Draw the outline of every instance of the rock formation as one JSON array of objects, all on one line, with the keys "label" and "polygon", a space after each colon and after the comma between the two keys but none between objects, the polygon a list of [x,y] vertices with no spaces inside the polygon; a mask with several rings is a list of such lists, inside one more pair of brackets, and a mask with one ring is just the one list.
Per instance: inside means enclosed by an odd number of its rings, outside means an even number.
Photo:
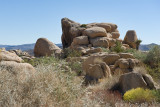
[{"label": "rock formation", "polygon": [[114,73],[118,73],[121,74],[130,72],[134,69],[133,68],[141,65],[141,62],[139,60],[135,59],[127,58],[128,59],[122,58],[121,58],[117,60],[114,65],[114,71],[115,69]]},{"label": "rock formation", "polygon": [[35,57],[30,55],[29,53],[24,51],[18,50],[9,50],[9,52],[14,53],[18,56],[24,60],[29,60],[27,61],[34,59]]},{"label": "rock formation", "polygon": [[119,86],[123,94],[127,91],[134,88],[134,89],[139,87],[143,88],[156,89],[156,87],[155,83],[150,75],[146,74],[143,75],[139,73],[131,72],[132,73],[128,73],[121,75],[121,76],[119,80]]},{"label": "rock formation", "polygon": [[36,43],[34,49],[34,53],[35,57],[47,56],[51,56],[53,54],[58,52],[59,54],[61,51],[61,49],[57,46],[48,40],[49,39],[43,38],[39,38]]},{"label": "rock formation", "polygon": [[62,25],[62,35],[61,39],[62,39],[63,48],[69,48],[77,50],[85,54],[86,56],[86,52],[84,51],[99,47],[108,48],[114,47],[116,44],[116,42],[124,43],[122,44],[122,48],[125,50],[126,49],[132,48],[136,49],[136,45],[137,37],[136,33],[134,30],[130,30],[127,32],[125,37],[124,40],[120,39],[120,34],[117,28],[119,27],[115,24],[111,23],[98,23],[82,24],[75,22],[67,18],[63,18],[61,21]]},{"label": "rock formation", "polygon": [[[30,75],[33,75],[36,71],[34,67],[28,63],[18,63],[14,61],[1,61],[0,64],[1,71],[3,69],[7,69],[5,70],[12,72],[14,75],[14,73],[19,74],[23,76]],[[23,78],[25,77],[21,77]]]},{"label": "rock formation", "polygon": [[83,31],[84,30],[86,29],[82,27],[81,26],[80,28],[81,24],[75,22],[67,18],[63,18],[61,21],[62,27],[62,31],[63,33],[61,39],[62,40],[63,48],[66,48],[70,46],[73,41],[73,37],[74,38],[78,36],[81,36]]},{"label": "rock formation", "polygon": [[14,61],[19,63],[22,62],[22,59],[14,53],[9,52],[5,50],[1,50],[0,53],[0,61]]},{"label": "rock formation", "polygon": [[[67,18],[63,18],[61,21],[62,25],[62,40],[63,48],[66,48],[71,46],[72,43],[72,46],[75,42],[74,38],[80,37],[83,36],[83,37],[86,36],[88,37],[88,43],[86,42],[85,44],[81,43],[75,45],[77,45],[82,46],[80,45],[85,45],[87,47],[91,46],[92,47],[103,47],[107,48],[113,46],[117,40],[118,42],[120,34],[118,30],[117,31],[117,26],[116,24],[108,23],[97,23],[83,24],[77,23]],[[122,41],[121,39],[120,41]]]},{"label": "rock formation", "polygon": [[[95,79],[106,78],[111,76],[103,76],[105,75],[101,72],[103,71],[103,72],[105,71],[99,69],[102,68],[102,69],[104,68],[100,65],[104,62],[109,70],[106,71],[111,73],[108,74],[113,73],[111,74],[116,74],[120,75],[126,73],[133,72],[133,69],[138,66],[141,66],[141,62],[133,57],[133,55],[129,53],[111,53],[99,52],[101,53],[91,54],[87,59],[86,57],[84,61],[83,59],[83,63],[82,66],[83,70],[86,74],[87,75],[91,77],[89,78]],[[97,77],[95,75],[96,73]]]},{"label": "rock formation", "polygon": [[107,37],[107,33],[105,29],[101,27],[90,27],[92,28],[88,28],[83,31],[83,35],[86,35],[90,38],[103,37]]},{"label": "rock formation", "polygon": [[23,80],[29,77],[30,76],[34,75],[34,74],[36,71],[34,67],[28,63],[22,63],[23,60],[17,55],[16,54],[5,50],[1,50],[0,53],[0,69],[1,73],[3,71],[12,73],[14,75],[19,75],[20,79]]},{"label": "rock formation", "polygon": [[135,31],[133,30],[129,30],[128,32],[127,30],[126,36],[125,34],[124,41],[122,41],[126,44],[127,44],[132,48],[136,49],[136,42],[138,39],[137,40],[137,35]]}]

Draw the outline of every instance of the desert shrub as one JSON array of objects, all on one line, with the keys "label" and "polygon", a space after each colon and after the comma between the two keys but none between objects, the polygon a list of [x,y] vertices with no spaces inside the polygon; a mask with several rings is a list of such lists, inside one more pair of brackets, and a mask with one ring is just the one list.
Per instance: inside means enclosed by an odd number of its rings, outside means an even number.
[{"label": "desert shrub", "polygon": [[120,92],[119,94],[119,91],[111,89],[117,85],[119,78],[119,74],[118,76],[116,75],[114,76],[110,78],[100,79],[98,80],[99,84],[95,85],[90,85],[88,88],[89,92],[93,93],[89,95],[91,96],[90,97],[92,100],[93,101],[99,102],[99,106],[100,105],[103,107],[103,106],[105,107],[112,106],[114,107],[116,103],[121,102],[122,102],[122,96]]},{"label": "desert shrub", "polygon": [[43,63],[43,64],[47,65],[52,63],[56,63],[60,61],[62,61],[56,58],[51,56],[50,57],[44,56],[46,57],[35,58],[31,60],[26,60],[24,59],[25,64],[26,63],[29,63],[35,67],[36,66]]},{"label": "desert shrub", "polygon": [[151,90],[147,89],[139,88],[135,88],[137,89],[132,89],[126,92],[123,97],[124,100],[130,102],[135,103],[139,102],[137,103],[147,102],[151,102],[155,100],[155,96],[153,94]]},{"label": "desert shrub", "polygon": [[79,75],[79,77],[82,73],[83,72],[82,67],[82,63],[77,61],[76,62],[70,63],[69,62],[69,67],[74,71],[78,74],[76,75]]},{"label": "desert shrub", "polygon": [[82,80],[80,78],[76,77],[74,72],[63,72],[60,67],[54,66],[51,64],[47,65],[39,64],[41,65],[37,65],[36,69],[37,71],[35,75],[30,78],[27,78],[23,81],[19,79],[18,75],[14,75],[9,71],[2,71],[1,69],[0,76],[0,85],[1,83],[0,92],[0,106],[3,107],[38,107],[42,106],[47,107],[71,107],[69,106],[75,103],[73,102],[77,102],[79,96],[79,98],[80,98],[85,89],[81,87]]},{"label": "desert shrub", "polygon": [[143,41],[139,39],[135,42],[136,44],[136,49],[138,50],[141,42]]},{"label": "desert shrub", "polygon": [[116,53],[122,52],[125,50],[122,48],[122,44],[120,42],[116,41],[116,45],[110,49],[112,50],[110,51],[118,52]]},{"label": "desert shrub", "polygon": [[134,55],[133,56],[137,59],[138,59],[143,62],[144,62],[147,57],[147,53],[145,52],[139,51],[135,49],[128,49],[123,51],[126,53],[130,53]]},{"label": "desert shrub", "polygon": [[73,49],[67,48],[65,49],[64,50],[64,56],[65,58],[70,57],[78,57],[82,56],[82,53],[79,51]]},{"label": "desert shrub", "polygon": [[157,82],[160,81],[160,77],[159,79],[160,75],[160,62],[157,68],[152,68],[151,66],[147,65],[145,65],[145,68],[149,74],[153,77],[153,79],[157,81]]},{"label": "desert shrub", "polygon": [[143,75],[147,74],[147,69],[146,71],[145,67],[141,66],[140,67],[136,67],[132,70],[135,72]]},{"label": "desert shrub", "polygon": [[145,59],[145,63],[149,65],[152,65],[150,66],[154,68],[158,67],[158,66],[160,62],[160,47],[159,46],[155,46],[152,48],[151,49],[147,55],[147,58]]},{"label": "desert shrub", "polygon": [[153,95],[156,97],[156,101],[159,102],[160,102],[160,89],[156,90],[152,90]]},{"label": "desert shrub", "polygon": [[101,47],[102,51],[105,52],[109,52],[111,51],[107,48],[105,48]]},{"label": "desert shrub", "polygon": [[103,89],[99,89],[101,88],[97,89],[92,89],[92,95],[89,97],[91,97],[93,101],[94,100],[98,101],[101,105],[105,106],[103,105],[107,105],[105,107],[109,106],[114,107],[117,102],[122,102],[122,97],[121,93],[120,93],[117,91],[111,91]]},{"label": "desert shrub", "polygon": [[87,25],[85,24],[83,24],[79,27],[84,27],[85,29]]}]

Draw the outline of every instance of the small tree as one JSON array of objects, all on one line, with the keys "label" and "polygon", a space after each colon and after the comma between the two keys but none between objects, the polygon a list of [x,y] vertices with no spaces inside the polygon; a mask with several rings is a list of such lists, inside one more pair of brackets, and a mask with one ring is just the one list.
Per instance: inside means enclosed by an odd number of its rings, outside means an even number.
[{"label": "small tree", "polygon": [[83,24],[79,27],[83,27],[86,28],[88,26],[85,24]]},{"label": "small tree", "polygon": [[117,52],[117,53],[125,51],[124,50],[122,47],[122,43],[118,41],[116,41],[116,45],[115,46],[111,48],[111,51]]},{"label": "small tree", "polygon": [[143,41],[139,39],[140,40],[138,40],[134,43],[136,43],[136,49],[139,50],[140,43]]},{"label": "small tree", "polygon": [[155,46],[151,49],[147,55],[147,57],[145,61],[145,63],[150,64],[148,65],[152,65],[152,67],[158,67],[160,62],[160,47],[157,45]]}]

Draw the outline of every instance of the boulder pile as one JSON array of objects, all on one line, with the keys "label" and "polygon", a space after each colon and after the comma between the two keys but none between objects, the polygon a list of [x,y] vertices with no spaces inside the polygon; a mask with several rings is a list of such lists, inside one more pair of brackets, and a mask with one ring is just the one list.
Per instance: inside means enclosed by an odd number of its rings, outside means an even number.
[{"label": "boulder pile", "polygon": [[39,38],[36,43],[34,49],[34,53],[35,57],[47,56],[51,56],[52,54],[56,54],[61,53],[61,49],[53,43],[47,39],[45,38]]},{"label": "boulder pile", "polygon": [[18,56],[22,58],[24,60],[29,60],[27,61],[34,59],[35,57],[31,55],[27,52],[19,50],[9,50],[9,52],[14,53]]},{"label": "boulder pile", "polygon": [[19,75],[20,79],[22,79],[22,80],[27,78],[28,77],[33,75],[36,71],[35,69],[31,64],[27,63],[21,63],[23,62],[22,58],[17,55],[15,54],[17,53],[14,53],[7,51],[3,49],[3,50],[0,51],[0,70],[1,72],[4,71],[6,72],[7,71],[13,74],[14,75]]},{"label": "boulder pile", "polygon": [[111,74],[116,74],[120,75],[126,73],[132,72],[134,68],[141,65],[141,62],[133,57],[133,55],[129,53],[110,53],[102,52],[100,53],[92,54],[84,60],[82,66],[83,70],[87,76],[88,77],[96,79],[101,79],[107,77],[111,77]]},{"label": "boulder pile", "polygon": [[139,87],[144,88],[152,89],[156,89],[158,88],[157,85],[153,80],[151,76],[147,74],[143,74],[143,75],[139,73],[137,73],[133,71],[133,72],[128,73],[121,75],[120,79],[119,80],[119,87],[121,91],[123,94],[127,91],[134,88],[134,89]]},{"label": "boulder pile", "polygon": [[119,27],[115,24],[111,23],[98,23],[82,24],[75,22],[67,18],[63,18],[61,21],[62,25],[62,35],[61,39],[62,39],[63,48],[67,48],[69,47],[73,49],[78,50],[85,54],[87,53],[86,50],[94,49],[95,48],[99,47],[110,48],[114,46],[115,46],[116,42],[124,43],[122,45],[123,49],[133,48],[136,49],[136,44],[137,36],[135,31],[128,31],[124,39],[124,41],[118,37],[120,37],[120,34],[117,28]]}]

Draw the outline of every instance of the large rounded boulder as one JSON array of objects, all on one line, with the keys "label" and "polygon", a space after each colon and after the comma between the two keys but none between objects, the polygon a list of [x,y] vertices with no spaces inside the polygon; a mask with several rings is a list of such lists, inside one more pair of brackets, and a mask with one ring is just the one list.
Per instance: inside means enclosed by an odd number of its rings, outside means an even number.
[{"label": "large rounded boulder", "polygon": [[114,65],[117,60],[121,58],[120,57],[118,54],[108,54],[103,56],[103,61],[108,65]]},{"label": "large rounded boulder", "polygon": [[14,53],[9,52],[5,50],[1,50],[0,53],[0,61],[14,61],[19,63],[23,61],[21,58]]},{"label": "large rounded boulder", "polygon": [[88,37],[89,36],[78,36],[80,37],[75,37],[73,40],[72,44],[77,45],[88,45],[89,44]]},{"label": "large rounded boulder", "polygon": [[89,57],[83,62],[82,66],[83,70],[86,75],[86,80],[89,81],[96,80],[104,78],[108,78],[111,77],[111,72],[109,66],[104,62],[103,61],[103,56],[91,56]]},{"label": "large rounded boulder", "polygon": [[109,47],[109,43],[107,39],[105,38],[107,37],[99,37],[91,39],[90,38],[90,42],[93,46],[94,47],[101,47],[108,48]]},{"label": "large rounded boulder", "polygon": [[137,45],[136,44],[137,39],[138,41],[137,36],[137,35],[135,31],[133,30],[129,30],[129,32],[128,30],[126,34],[123,42],[126,44],[127,44],[132,48],[136,49]]},{"label": "large rounded boulder", "polygon": [[62,50],[60,48],[50,41],[48,39],[44,38],[39,38],[36,43],[34,49],[34,53],[35,57],[47,56],[51,56],[53,54],[58,50]]},{"label": "large rounded boulder", "polygon": [[120,34],[119,32],[113,32],[110,34],[113,36],[111,37],[115,39],[119,38]]},{"label": "large rounded boulder", "polygon": [[121,75],[121,76],[119,80],[119,85],[120,89],[123,94],[127,91],[134,88],[134,89],[139,87],[143,88],[156,89],[157,87],[155,83],[150,75],[146,74],[143,75],[139,73],[131,72],[132,73],[128,73]]},{"label": "large rounded boulder", "polygon": [[110,25],[107,23],[97,23],[94,25],[99,27],[106,28],[104,29],[108,32],[111,32],[111,25]]},{"label": "large rounded boulder", "polygon": [[84,30],[83,34],[89,36],[90,38],[101,37],[107,37],[107,33],[105,29],[101,27],[94,27],[90,28],[89,28],[85,30]]},{"label": "large rounded boulder", "polygon": [[5,71],[3,72],[8,72],[14,75],[17,75],[18,78],[22,80],[24,80],[28,78],[29,77],[34,75],[36,71],[35,69],[31,64],[27,63],[18,63],[14,61],[1,61],[0,64],[0,70],[1,72]]},{"label": "large rounded boulder", "polygon": [[82,67],[85,72],[89,71],[89,65],[92,64],[90,65],[98,64],[103,62],[103,60],[101,56],[90,56],[83,62]]},{"label": "large rounded boulder", "polygon": [[105,65],[107,64],[103,62],[98,64],[92,64],[94,65],[90,64],[89,67],[88,65],[89,69],[86,73],[86,75],[94,79],[101,79],[106,77],[107,78],[111,77],[111,73],[110,69],[108,65]]}]

